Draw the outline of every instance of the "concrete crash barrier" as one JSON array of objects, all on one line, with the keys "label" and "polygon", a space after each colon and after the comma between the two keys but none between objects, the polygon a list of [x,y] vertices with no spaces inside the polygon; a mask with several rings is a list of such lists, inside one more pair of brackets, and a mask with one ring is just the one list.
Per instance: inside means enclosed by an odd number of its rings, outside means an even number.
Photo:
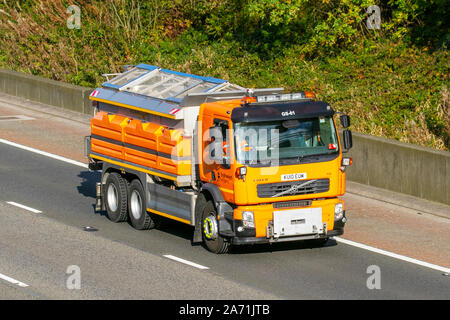
[{"label": "concrete crash barrier", "polygon": [[[352,166],[347,169],[347,179],[359,183],[393,191],[450,205],[450,152],[435,150],[378,137],[353,132],[353,148],[345,156],[351,156],[354,161]],[[69,84],[40,77],[8,70],[0,69],[0,92],[24,98],[29,100],[86,114],[93,115],[93,109],[88,97],[94,89]]]},{"label": "concrete crash barrier", "polygon": [[353,157],[353,165],[347,169],[347,178],[352,181],[421,198],[450,205],[450,152],[435,150],[384,138],[367,135],[359,133],[353,133],[353,147],[346,155]]},{"label": "concrete crash barrier", "polygon": [[69,84],[36,76],[4,69],[0,69],[0,92],[15,96],[21,97],[29,100],[78,112],[93,115],[93,109],[89,100],[89,96],[93,89]]}]

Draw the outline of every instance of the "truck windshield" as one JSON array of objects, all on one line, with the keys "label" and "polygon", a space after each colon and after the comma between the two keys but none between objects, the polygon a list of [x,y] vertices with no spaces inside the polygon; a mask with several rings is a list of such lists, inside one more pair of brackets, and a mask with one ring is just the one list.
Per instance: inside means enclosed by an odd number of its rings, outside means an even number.
[{"label": "truck windshield", "polygon": [[290,159],[299,161],[305,157],[323,155],[338,153],[338,141],[335,128],[332,117],[317,117],[316,118],[270,121],[266,122],[244,123],[237,123],[235,126],[235,144],[237,161],[242,164],[252,165],[253,164],[269,165],[274,161]]}]

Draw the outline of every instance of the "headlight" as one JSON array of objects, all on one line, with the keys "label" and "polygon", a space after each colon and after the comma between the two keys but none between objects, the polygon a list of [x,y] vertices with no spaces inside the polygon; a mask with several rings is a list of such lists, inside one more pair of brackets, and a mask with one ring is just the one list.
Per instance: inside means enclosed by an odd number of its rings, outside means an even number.
[{"label": "headlight", "polygon": [[351,166],[352,164],[352,158],[348,157],[343,157],[342,160],[342,165],[345,166]]},{"label": "headlight", "polygon": [[339,220],[343,218],[343,203],[339,203],[335,205],[335,212],[334,219],[335,221]]},{"label": "headlight", "polygon": [[243,226],[247,228],[253,228],[255,227],[254,218],[253,212],[249,211],[245,211],[242,213],[243,221]]}]

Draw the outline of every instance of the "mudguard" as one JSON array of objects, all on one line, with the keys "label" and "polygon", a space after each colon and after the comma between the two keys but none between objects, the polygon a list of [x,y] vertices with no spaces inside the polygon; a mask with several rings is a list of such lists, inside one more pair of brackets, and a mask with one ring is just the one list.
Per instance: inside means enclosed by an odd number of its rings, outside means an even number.
[{"label": "mudguard", "polygon": [[[207,183],[200,188],[199,193],[204,193],[209,194],[212,198],[219,217],[218,225],[219,229],[219,234],[224,237],[231,237],[235,236],[233,228],[233,209],[224,199],[222,194],[217,186],[213,184]],[[201,217],[199,217],[199,210],[196,210],[196,219],[195,227],[193,243],[202,241],[201,228]]]}]

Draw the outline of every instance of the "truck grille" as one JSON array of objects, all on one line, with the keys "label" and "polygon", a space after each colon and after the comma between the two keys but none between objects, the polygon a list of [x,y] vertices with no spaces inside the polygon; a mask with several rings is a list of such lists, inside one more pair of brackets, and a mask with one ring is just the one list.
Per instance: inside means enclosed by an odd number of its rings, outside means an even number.
[{"label": "truck grille", "polygon": [[[277,183],[263,184],[257,185],[257,193],[258,197],[262,198],[266,198],[273,197],[278,194],[284,192],[280,197],[287,196],[303,195],[308,194],[313,194],[325,192],[329,191],[329,179],[312,179],[314,180],[309,180],[293,181]],[[294,187],[292,191],[286,192],[287,191],[294,186],[302,184],[308,182],[305,186],[297,188]]]},{"label": "truck grille", "polygon": [[298,201],[293,201],[281,202],[277,202],[273,203],[273,208],[277,209],[282,208],[280,209],[288,208],[299,207],[303,207],[310,206],[312,202],[311,200],[300,200]]}]

